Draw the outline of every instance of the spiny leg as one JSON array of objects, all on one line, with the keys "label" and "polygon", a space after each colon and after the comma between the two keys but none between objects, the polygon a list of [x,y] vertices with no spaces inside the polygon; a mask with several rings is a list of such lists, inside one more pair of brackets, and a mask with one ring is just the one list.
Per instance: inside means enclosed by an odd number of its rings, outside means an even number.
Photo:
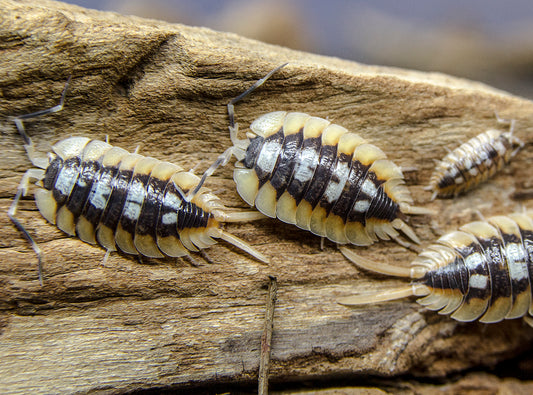
[{"label": "spiny leg", "polygon": [[38,258],[38,272],[39,282],[41,286],[43,285],[42,274],[42,251],[36,242],[19,220],[15,217],[17,210],[18,203],[21,197],[25,196],[29,185],[30,179],[34,179],[41,180],[44,176],[44,170],[40,169],[29,169],[24,175],[20,183],[13,201],[8,211],[8,216],[13,223],[29,242]]},{"label": "spiny leg", "polygon": [[498,123],[505,124],[509,124],[509,132],[512,136],[512,134],[514,130],[515,123],[515,119],[511,119],[511,120],[503,118],[500,117],[497,111],[494,111],[494,113]]},{"label": "spiny leg", "polygon": [[181,257],[183,260],[187,260],[191,266],[196,267],[200,267],[201,265],[197,260],[192,257],[193,256],[189,254]]},{"label": "spiny leg", "polygon": [[214,264],[216,263],[209,255],[205,250],[206,249],[199,249],[201,250],[197,253],[209,264]]},{"label": "spiny leg", "polygon": [[10,118],[15,124],[19,133],[25,141],[24,147],[31,162],[37,167],[43,169],[47,167],[48,163],[47,158],[37,158],[35,155],[33,142],[26,132],[23,122],[23,120],[37,117],[61,111],[63,108],[67,90],[71,79],[71,77],[69,77],[65,85],[58,105],[39,111]]},{"label": "spiny leg", "polygon": [[213,213],[218,222],[230,222],[232,223],[247,222],[264,219],[269,218],[258,211],[247,211],[229,212],[225,212],[221,210],[218,210]]},{"label": "spiny leg", "polygon": [[284,64],[279,66],[272,70],[265,76],[256,82],[244,92],[229,102],[227,106],[230,123],[229,129],[232,142],[235,146],[229,148],[217,158],[217,159],[204,173],[199,183],[188,195],[187,199],[190,201],[202,187],[208,177],[213,174],[216,169],[221,166],[225,166],[230,160],[232,155],[236,155],[238,160],[242,159],[238,153],[240,151],[244,152],[247,145],[247,139],[243,140],[237,139],[238,127],[234,120],[234,104],[247,96],[264,83],[277,71],[287,65],[288,63]]},{"label": "spiny leg", "polygon": [[230,121],[230,130],[236,127],[234,120],[234,105],[239,101],[246,97],[263,84],[276,72],[287,65],[289,63],[285,63],[275,68],[262,78],[255,82],[252,86],[242,93],[230,101],[227,106],[228,108],[228,113]]},{"label": "spiny leg", "polygon": [[234,104],[247,96],[264,83],[277,71],[287,65],[289,63],[286,63],[277,67],[271,71],[265,76],[256,82],[244,92],[229,102],[227,106],[230,123],[229,130],[230,128],[230,136],[234,147],[229,148],[217,158],[217,159],[204,173],[200,181],[191,193],[189,193],[188,200],[193,198],[203,185],[208,176],[212,175],[217,168],[221,166],[225,166],[230,160],[232,155],[236,154],[238,149],[244,151],[246,144],[237,138],[238,126],[234,120]]},{"label": "spiny leg", "polygon": [[196,187],[188,193],[187,198],[188,201],[191,201],[201,188],[205,182],[207,178],[212,175],[217,168],[221,166],[225,166],[229,161],[234,151],[234,147],[229,147],[225,152],[221,154],[213,164],[205,171]]}]

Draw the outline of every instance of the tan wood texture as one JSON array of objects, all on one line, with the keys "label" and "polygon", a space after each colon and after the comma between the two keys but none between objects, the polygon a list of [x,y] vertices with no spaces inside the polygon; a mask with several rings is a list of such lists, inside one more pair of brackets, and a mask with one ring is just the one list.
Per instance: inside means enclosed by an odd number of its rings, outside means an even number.
[{"label": "tan wood texture", "polygon": [[[336,304],[336,299],[353,293],[398,285],[402,282],[358,270],[329,241],[321,251],[319,237],[272,219],[225,227],[228,231],[246,240],[272,258],[270,265],[261,264],[222,241],[206,251],[208,259],[196,254],[197,267],[181,259],[148,260],[114,253],[103,264],[104,250],[69,237],[45,221],[37,211],[32,195],[20,203],[19,217],[44,251],[44,287],[38,284],[35,253],[5,215],[24,171],[31,167],[10,117],[56,105],[68,76],[72,76],[64,111],[28,122],[28,131],[44,156],[52,144],[72,134],[102,139],[132,151],[139,145],[141,153],[203,172],[230,144],[226,103],[279,64],[290,62],[255,93],[236,106],[236,117],[243,133],[257,116],[275,110],[300,111],[326,118],[360,134],[384,150],[404,170],[409,188],[417,205],[435,209],[438,215],[412,217],[411,224],[425,244],[463,223],[476,219],[476,209],[487,215],[508,213],[527,205],[533,191],[530,174],[533,157],[533,103],[482,84],[443,75],[372,66],[290,50],[206,29],[88,10],[53,1],[0,1],[0,131],[3,137],[0,158],[0,308],[0,385],[4,391],[34,393],[117,391],[160,387],[252,383],[257,380],[269,274],[278,278],[278,298],[275,310],[270,379],[273,383],[340,377],[393,377],[406,374],[428,378],[474,368],[482,370],[521,353],[533,343],[533,330],[517,320],[490,325],[460,323],[425,310],[410,300],[351,309]],[[489,128],[499,127],[494,112],[505,118],[516,118],[516,134],[527,143],[512,163],[495,178],[462,198],[429,202],[431,193],[424,190],[436,160],[461,143]],[[362,256],[407,266],[415,254],[391,241],[356,249]],[[247,208],[234,189],[231,164],[218,171],[207,183],[230,208]]]}]

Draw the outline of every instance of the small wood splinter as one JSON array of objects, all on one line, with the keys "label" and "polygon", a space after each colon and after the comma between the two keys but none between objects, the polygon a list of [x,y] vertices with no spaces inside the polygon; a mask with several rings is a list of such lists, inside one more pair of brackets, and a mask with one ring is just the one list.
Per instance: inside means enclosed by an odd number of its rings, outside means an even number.
[{"label": "small wood splinter", "polygon": [[277,279],[273,276],[269,276],[269,281],[267,305],[266,307],[263,333],[261,339],[261,350],[259,370],[258,391],[258,395],[268,395],[268,377],[270,366],[271,348],[274,319],[274,312],[277,295]]}]

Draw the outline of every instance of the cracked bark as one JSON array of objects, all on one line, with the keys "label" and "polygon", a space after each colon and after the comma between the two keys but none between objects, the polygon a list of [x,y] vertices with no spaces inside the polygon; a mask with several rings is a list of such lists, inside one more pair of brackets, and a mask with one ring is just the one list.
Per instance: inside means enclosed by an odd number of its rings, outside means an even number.
[{"label": "cracked bark", "polygon": [[[16,130],[6,118],[55,105],[69,74],[73,77],[63,112],[31,122],[28,131],[43,154],[53,143],[73,134],[103,139],[107,135],[113,144],[132,151],[140,144],[142,153],[202,171],[230,144],[225,104],[276,65],[291,62],[258,91],[235,107],[242,132],[259,115],[276,110],[300,111],[323,117],[364,135],[405,169],[407,183],[418,205],[430,207],[440,213],[433,218],[413,217],[410,223],[426,244],[442,232],[474,219],[476,208],[489,215],[512,212],[529,199],[533,190],[529,175],[533,103],[481,84],[442,75],[364,65],[268,45],[230,34],[109,13],[98,12],[51,1],[0,1],[0,128],[2,135],[0,206],[6,212],[23,172],[30,166]],[[274,383],[334,377],[352,378],[356,382],[363,377],[442,377],[459,371],[488,369],[530,348],[533,332],[518,319],[492,325],[462,324],[422,309],[410,300],[349,310],[335,303],[336,298],[360,291],[397,285],[401,282],[361,272],[348,263],[330,242],[322,252],[319,238],[273,219],[226,227],[272,257],[271,265],[261,265],[222,242],[207,251],[212,262],[195,267],[181,260],[142,261],[115,253],[102,265],[103,249],[66,236],[40,216],[31,197],[21,203],[19,217],[44,250],[44,288],[37,281],[36,258],[28,244],[3,215],[0,224],[0,381],[4,389],[13,392],[121,391],[170,386],[213,385],[226,382],[250,383],[257,379],[268,275],[276,275],[279,287],[274,323],[270,377]],[[424,190],[436,159],[442,158],[446,150],[491,127],[499,127],[493,114],[496,109],[501,117],[517,119],[516,133],[527,145],[504,172],[463,198],[429,202],[430,193]],[[383,242],[357,251],[365,257],[407,265],[414,255],[392,242]],[[207,181],[229,207],[245,208],[231,181],[231,164]],[[486,385],[509,385],[491,375]]]}]

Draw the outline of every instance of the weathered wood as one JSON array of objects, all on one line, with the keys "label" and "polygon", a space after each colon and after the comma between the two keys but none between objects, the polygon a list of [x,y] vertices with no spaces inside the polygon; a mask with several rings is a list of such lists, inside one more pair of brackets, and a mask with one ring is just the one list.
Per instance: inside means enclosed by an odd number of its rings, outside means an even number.
[{"label": "weathered wood", "polygon": [[[0,157],[0,208],[5,214],[23,173],[30,165],[17,132],[7,117],[56,105],[67,77],[73,75],[63,112],[32,121],[28,129],[43,154],[53,142],[74,134],[103,139],[107,134],[113,144],[133,151],[139,143],[143,154],[203,170],[230,144],[225,103],[278,64],[291,62],[256,92],[235,108],[242,132],[258,115],[275,110],[303,111],[329,119],[361,134],[383,149],[405,170],[409,187],[417,203],[439,211],[435,218],[417,217],[410,222],[426,244],[441,232],[475,218],[475,209],[487,214],[509,213],[531,196],[530,165],[532,161],[533,103],[481,84],[442,75],[371,66],[289,50],[226,33],[89,10],[52,1],[4,1],[0,1],[0,125],[3,147]],[[3,392],[123,391],[142,388],[218,383],[227,381],[249,383],[257,379],[268,275],[277,276],[279,289],[275,314],[270,378],[274,381],[361,375],[395,376],[405,373],[429,377],[495,364],[531,346],[533,331],[518,320],[491,325],[461,324],[422,309],[411,300],[349,310],[335,303],[336,299],[354,292],[400,284],[394,280],[361,272],[347,262],[330,242],[322,252],[319,238],[286,224],[271,219],[226,227],[229,231],[245,239],[273,258],[270,265],[262,265],[222,242],[207,251],[213,264],[198,256],[199,268],[181,260],[143,261],[116,253],[103,265],[104,250],[67,236],[41,218],[31,197],[21,203],[20,218],[44,250],[44,287],[38,285],[35,254],[4,214],[0,223],[0,382]],[[490,182],[459,199],[429,202],[430,193],[424,190],[436,159],[442,158],[446,150],[491,127],[498,127],[493,111],[504,117],[517,119],[516,134],[528,143],[510,167]],[[365,257],[406,265],[414,255],[391,241],[358,250]],[[236,194],[229,165],[207,181],[229,207],[246,207]]]}]

